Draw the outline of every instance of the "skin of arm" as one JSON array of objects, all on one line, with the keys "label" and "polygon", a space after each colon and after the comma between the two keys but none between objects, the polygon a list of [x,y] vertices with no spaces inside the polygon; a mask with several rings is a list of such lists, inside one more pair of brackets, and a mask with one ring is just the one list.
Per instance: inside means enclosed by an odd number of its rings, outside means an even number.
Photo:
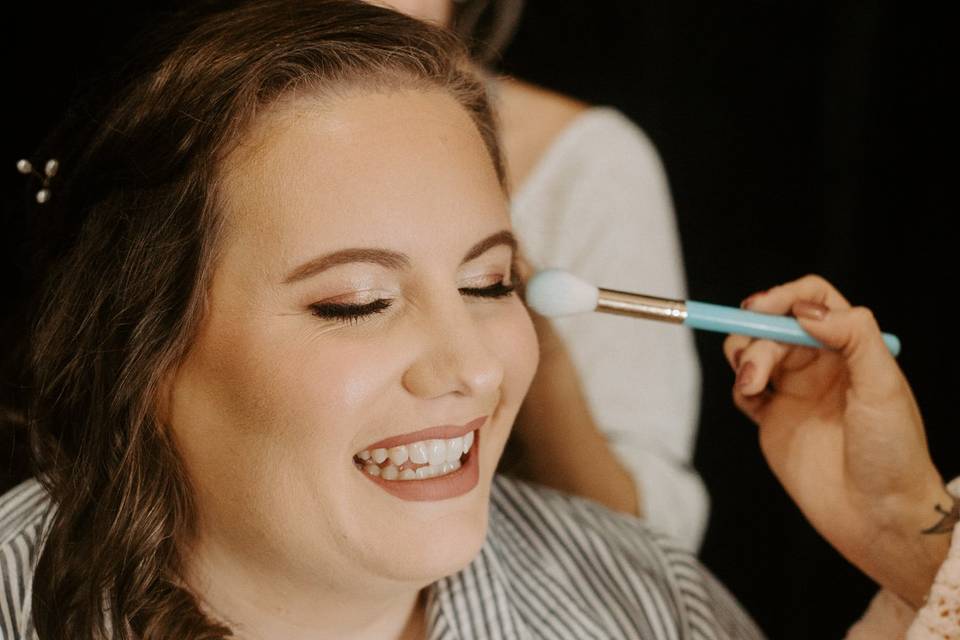
[{"label": "skin of arm", "polygon": [[519,475],[538,483],[592,499],[614,510],[638,516],[642,516],[641,499],[632,476],[613,453],[606,439],[591,415],[576,370],[562,341],[546,319],[531,312],[540,343],[541,357],[539,368],[515,423],[514,434],[524,453],[517,471]]},{"label": "skin of arm", "polygon": [[[526,187],[515,191],[521,241],[529,234],[531,263],[541,266],[562,265],[608,286],[677,293],[683,288],[678,259],[672,209],[662,168],[649,141],[627,120],[614,114],[593,115],[585,126],[604,146],[589,147],[580,130],[573,139],[568,134],[571,120],[583,114],[587,105],[507,78],[495,88],[512,184]],[[588,464],[584,447],[602,443],[608,450],[601,475],[605,478],[632,478],[638,503],[624,512],[647,516],[654,525],[682,540],[687,547],[695,550],[705,522],[706,496],[702,483],[688,465],[691,448],[699,386],[696,357],[690,344],[677,335],[660,336],[659,332],[676,330],[672,327],[641,327],[610,317],[580,318],[550,324],[566,346],[564,355],[549,356],[538,373],[528,404],[554,402],[560,420],[593,414],[568,428],[530,423],[531,411],[517,439],[534,440],[525,431],[541,429],[538,440],[575,443],[563,460],[576,468],[571,477],[584,477]],[[624,484],[612,481],[602,502],[608,506],[623,505]],[[565,150],[542,159],[551,168],[547,175],[535,167],[537,159],[552,145],[563,145]],[[580,374],[580,393],[570,394],[563,376]],[[637,243],[649,242],[653,250],[635,251]],[[576,493],[587,494],[563,480]],[[548,477],[559,472],[555,464]],[[624,256],[611,262],[610,255]]]},{"label": "skin of arm", "polygon": [[[635,480],[613,452],[607,439],[591,414],[577,371],[564,344],[547,319],[531,312],[540,342],[541,360],[538,370],[514,426],[514,437],[524,453],[514,473],[544,485],[592,499],[614,510],[638,516],[642,515],[641,501]],[[514,191],[521,185],[555,136],[588,106],[582,103],[507,77],[500,82],[499,110],[509,179]],[[525,280],[532,275],[532,268],[520,258],[518,265]]]},{"label": "skin of arm", "polygon": [[758,425],[761,448],[772,470],[812,525],[846,558],[881,585],[915,607],[920,607],[949,551],[949,535],[924,533],[943,519],[936,507],[947,510],[954,503],[929,455],[923,422],[910,386],[882,340],[876,319],[866,307],[854,307],[822,277],[811,275],[747,298],[741,305],[754,311],[795,315],[805,330],[829,348],[814,349],[737,336],[728,337],[723,348],[730,364],[738,372],[732,395],[737,406]]}]

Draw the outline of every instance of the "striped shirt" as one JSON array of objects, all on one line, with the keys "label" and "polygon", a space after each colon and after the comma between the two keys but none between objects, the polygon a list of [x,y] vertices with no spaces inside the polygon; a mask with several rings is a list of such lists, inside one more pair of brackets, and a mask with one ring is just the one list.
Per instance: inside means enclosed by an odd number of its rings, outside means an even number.
[{"label": "striped shirt", "polygon": [[[757,627],[727,592],[690,554],[670,539],[649,530],[641,520],[612,512],[596,503],[498,475],[492,486],[488,535],[479,555],[464,570],[433,583],[427,600],[428,640],[609,640],[620,639],[665,640],[746,640],[763,637]],[[0,497],[0,640],[36,640],[31,614],[31,579],[38,556],[37,540],[52,512],[50,498],[35,480],[29,480]]]}]

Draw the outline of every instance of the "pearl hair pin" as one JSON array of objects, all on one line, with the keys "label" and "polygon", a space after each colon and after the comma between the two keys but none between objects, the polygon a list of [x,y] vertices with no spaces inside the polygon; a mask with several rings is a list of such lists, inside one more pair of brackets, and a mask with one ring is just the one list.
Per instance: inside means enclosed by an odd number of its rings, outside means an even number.
[{"label": "pearl hair pin", "polygon": [[50,187],[50,180],[57,174],[59,167],[59,162],[55,159],[50,159],[45,163],[43,174],[39,173],[28,159],[22,159],[17,162],[17,170],[22,174],[27,175],[32,174],[38,177],[42,182],[41,188],[36,194],[36,201],[41,204],[45,203],[51,198],[52,194]]}]

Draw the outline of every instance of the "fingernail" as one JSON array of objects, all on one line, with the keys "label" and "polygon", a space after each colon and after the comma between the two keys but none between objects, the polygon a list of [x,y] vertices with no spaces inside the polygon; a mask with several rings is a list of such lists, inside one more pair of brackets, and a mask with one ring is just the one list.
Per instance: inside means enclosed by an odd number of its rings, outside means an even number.
[{"label": "fingernail", "polygon": [[740,304],[740,309],[748,309],[755,302],[757,298],[764,294],[766,292],[759,292],[752,294],[743,300]]},{"label": "fingernail", "polygon": [[823,320],[827,315],[829,308],[821,304],[807,301],[800,301],[794,304],[793,311],[795,315],[806,319],[817,320]]},{"label": "fingernail", "polygon": [[751,361],[747,361],[738,371],[736,379],[736,387],[743,390],[751,384],[755,376],[756,365]]}]

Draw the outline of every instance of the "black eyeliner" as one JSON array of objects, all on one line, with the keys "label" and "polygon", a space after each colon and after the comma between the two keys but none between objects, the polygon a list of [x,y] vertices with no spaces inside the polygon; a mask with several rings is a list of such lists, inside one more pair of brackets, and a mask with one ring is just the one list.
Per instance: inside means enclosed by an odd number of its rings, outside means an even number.
[{"label": "black eyeliner", "polygon": [[501,282],[486,288],[462,288],[458,290],[477,297],[485,297],[494,298],[503,297],[512,293],[515,289],[515,285]]},{"label": "black eyeliner", "polygon": [[[315,316],[340,322],[354,324],[364,317],[383,312],[392,305],[392,301],[388,299],[379,299],[363,305],[340,304],[332,303],[310,305],[310,310]],[[460,292],[473,297],[494,299],[506,297],[514,292],[516,285],[500,282],[486,288],[460,288]]]},{"label": "black eyeliner", "polygon": [[338,319],[345,319],[380,313],[390,307],[392,303],[389,299],[379,299],[363,305],[338,304],[334,303],[309,305],[313,314],[321,318]]}]

